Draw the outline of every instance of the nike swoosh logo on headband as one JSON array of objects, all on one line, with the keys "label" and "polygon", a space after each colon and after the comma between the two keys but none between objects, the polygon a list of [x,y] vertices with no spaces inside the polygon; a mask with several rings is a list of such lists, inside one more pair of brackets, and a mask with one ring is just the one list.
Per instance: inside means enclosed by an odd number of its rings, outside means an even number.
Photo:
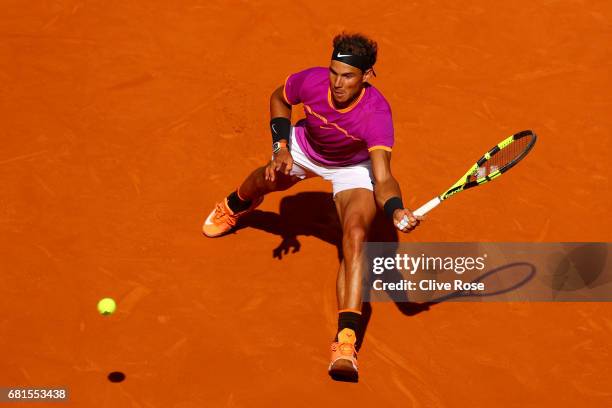
[{"label": "nike swoosh logo on headband", "polygon": [[351,56],[351,54],[344,54],[338,53],[337,56],[338,58],[347,57]]}]

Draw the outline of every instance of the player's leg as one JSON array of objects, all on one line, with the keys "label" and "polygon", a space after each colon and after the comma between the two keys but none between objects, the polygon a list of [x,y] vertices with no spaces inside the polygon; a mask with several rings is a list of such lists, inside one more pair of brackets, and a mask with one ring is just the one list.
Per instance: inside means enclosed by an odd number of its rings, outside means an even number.
[{"label": "player's leg", "polygon": [[372,190],[364,188],[356,188],[339,192],[335,197],[336,205],[343,231],[342,245],[344,257],[340,267],[337,282],[337,292],[339,313],[337,339],[332,345],[332,361],[330,365],[330,375],[337,377],[349,377],[357,375],[356,353],[355,346],[357,339],[357,334],[360,333],[362,297],[362,283],[366,273],[363,258],[363,245],[376,212],[376,206]]},{"label": "player's leg", "polygon": [[345,275],[346,277],[345,269],[345,262],[343,257],[340,263],[337,276],[336,285],[337,304],[338,310],[342,310],[343,308],[345,296]]},{"label": "player's leg", "polygon": [[353,310],[360,310],[362,298],[362,281],[364,277],[363,246],[376,212],[376,205],[372,191],[362,188],[342,191],[335,196],[336,207],[339,215],[343,233],[342,243],[344,258],[339,272],[343,275],[337,281],[338,306],[340,310],[348,309]]},{"label": "player's leg", "polygon": [[203,233],[210,237],[217,237],[231,231],[240,217],[256,208],[263,200],[264,195],[271,192],[286,190],[301,180],[311,177],[318,176],[325,170],[308,158],[302,151],[296,138],[296,129],[294,126],[291,131],[290,151],[293,159],[293,165],[288,175],[277,172],[274,181],[266,180],[265,173],[266,166],[258,168],[251,173],[236,190],[223,199],[210,214],[203,225]]},{"label": "player's leg", "polygon": [[244,201],[251,201],[271,192],[286,190],[302,179],[304,177],[298,176],[295,172],[289,176],[279,172],[277,173],[274,181],[266,180],[265,175],[265,170],[267,165],[255,169],[251,174],[250,173],[236,191],[238,198]]}]

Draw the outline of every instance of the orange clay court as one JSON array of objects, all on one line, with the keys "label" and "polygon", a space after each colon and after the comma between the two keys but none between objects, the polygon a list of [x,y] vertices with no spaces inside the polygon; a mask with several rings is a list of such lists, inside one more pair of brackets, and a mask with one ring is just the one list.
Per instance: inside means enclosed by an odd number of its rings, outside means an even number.
[{"label": "orange clay court", "polygon": [[[396,139],[392,164],[408,206],[413,209],[443,190],[489,147],[518,130],[533,129],[540,139],[531,154],[506,177],[453,198],[432,213],[413,233],[399,236],[402,242],[506,242],[611,241],[609,175],[612,96],[610,46],[612,6],[607,1],[455,1],[326,3],[321,1],[274,2],[270,1],[93,2],[76,0],[32,3],[4,0],[0,20],[0,253],[2,277],[0,323],[0,387],[67,386],[70,402],[53,406],[94,407],[406,407],[612,407],[611,367],[612,307],[609,303],[443,303],[409,316],[392,303],[375,303],[359,359],[362,367],[358,384],[331,381],[327,374],[328,348],[336,326],[335,282],[338,264],[337,232],[328,228],[334,216],[329,185],[319,179],[304,181],[289,191],[268,195],[252,225],[220,239],[202,237],[200,224],[215,202],[236,187],[251,169],[270,158],[269,95],[289,74],[308,67],[328,65],[333,35],[343,30],[360,31],[376,40],[380,48],[374,83],[392,105]],[[283,233],[281,204],[287,204],[305,225],[290,237]],[[101,317],[95,305],[103,297],[115,298],[117,313]],[[113,371],[125,373],[125,381],[113,384],[106,376]],[[294,121],[301,116],[301,107],[294,108]]]}]

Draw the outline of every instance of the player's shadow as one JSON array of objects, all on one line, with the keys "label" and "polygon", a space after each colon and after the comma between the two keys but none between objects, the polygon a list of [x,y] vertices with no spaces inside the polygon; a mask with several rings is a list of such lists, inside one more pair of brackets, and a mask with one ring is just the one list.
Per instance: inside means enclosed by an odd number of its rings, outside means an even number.
[{"label": "player's shadow", "polygon": [[257,210],[250,213],[241,218],[235,230],[247,227],[259,229],[279,236],[283,239],[278,246],[274,248],[272,254],[274,258],[282,259],[284,255],[297,252],[302,248],[298,236],[314,236],[336,247],[338,259],[342,260],[342,230],[331,193],[319,192],[302,192],[294,195],[282,197],[279,208],[279,213]]},{"label": "player's shadow", "polygon": [[[301,249],[300,236],[313,236],[335,246],[339,262],[342,260],[342,230],[333,200],[332,194],[323,192],[301,192],[294,195],[286,196],[281,200],[278,213],[256,210],[246,215],[239,220],[236,230],[248,227],[262,230],[280,236],[282,240],[272,253],[273,257],[281,259],[287,254],[297,252]],[[385,253],[394,254],[397,249],[399,239],[397,230],[381,211],[378,211],[371,226],[368,238],[368,242],[385,242]],[[430,305],[410,302],[407,296],[395,302],[396,307],[405,315],[412,316],[429,309]],[[364,302],[362,309],[363,323],[362,333],[359,338],[363,339],[372,314],[372,306],[370,302]],[[399,272],[390,271],[391,275],[396,272],[399,277]]]},{"label": "player's shadow", "polygon": [[[322,192],[303,192],[284,197],[280,202],[279,213],[257,210],[241,218],[236,230],[248,227],[259,229],[282,237],[280,244],[272,252],[273,257],[281,259],[288,254],[297,252],[301,249],[300,236],[313,236],[332,245],[336,248],[339,263],[342,259],[342,230],[331,193]],[[480,297],[497,295],[515,290],[524,285],[535,276],[535,266],[524,263],[513,263],[498,267],[479,276],[471,282],[490,281],[501,274],[515,273],[517,267],[522,267],[526,274],[515,284],[501,288],[497,291],[484,295],[477,293],[454,292],[428,301],[418,303],[410,300],[406,292],[387,292],[389,298],[403,315],[412,316],[429,310],[434,306],[461,297],[469,296]],[[398,232],[381,211],[378,211],[372,224],[368,238],[368,242],[385,242],[376,253],[368,252],[366,261],[371,265],[374,256],[394,257],[398,249]],[[361,347],[372,313],[372,302],[365,301],[362,308],[363,326],[359,337]],[[399,271],[393,269],[385,272],[385,281],[392,282],[405,279]],[[365,287],[371,287],[370,282],[366,282]],[[366,272],[368,279],[372,276]]]}]

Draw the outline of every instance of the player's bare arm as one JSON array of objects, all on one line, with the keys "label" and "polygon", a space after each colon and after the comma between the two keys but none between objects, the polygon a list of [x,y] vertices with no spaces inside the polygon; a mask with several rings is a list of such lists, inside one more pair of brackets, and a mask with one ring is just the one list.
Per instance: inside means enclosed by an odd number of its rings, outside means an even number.
[{"label": "player's bare arm", "polygon": [[[374,178],[374,191],[376,202],[379,208],[383,208],[392,219],[394,224],[403,232],[408,232],[415,228],[418,224],[419,218],[413,215],[412,211],[403,207],[401,196],[401,192],[399,184],[392,174],[391,169],[391,152],[380,149],[370,151],[370,156],[372,163],[372,170]],[[408,225],[404,228],[398,227],[405,215],[409,220]]]},{"label": "player's bare arm", "polygon": [[288,135],[282,134],[287,132],[287,126],[290,126],[291,113],[292,111],[291,106],[285,100],[283,94],[284,85],[282,85],[273,92],[270,99],[270,105],[271,127],[272,133],[278,135],[277,145],[273,153],[273,157],[269,164],[265,170],[265,179],[269,181],[274,182],[276,178],[276,172],[281,172],[286,175],[288,175],[293,165],[293,159],[289,151],[288,144]]}]

